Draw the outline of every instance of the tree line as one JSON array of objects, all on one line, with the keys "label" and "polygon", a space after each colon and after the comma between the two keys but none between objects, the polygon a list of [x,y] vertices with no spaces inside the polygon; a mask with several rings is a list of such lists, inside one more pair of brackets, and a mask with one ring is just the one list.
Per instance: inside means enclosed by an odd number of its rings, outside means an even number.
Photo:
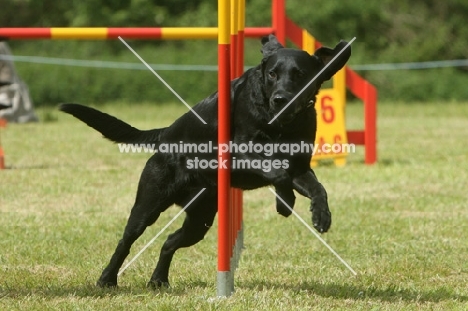
[{"label": "tree line", "polygon": [[[313,0],[286,0],[287,15],[302,27],[307,29],[319,40],[327,45],[334,45],[339,39],[358,38],[353,45],[353,54],[350,64],[365,64],[415,62],[460,59],[468,59],[468,28],[464,25],[468,17],[468,0],[416,0],[412,1],[400,0],[365,0],[343,1]],[[0,0],[0,15],[1,27],[124,27],[217,26],[217,2],[212,0],[82,0],[66,1],[44,0]],[[428,100],[451,99],[464,100],[468,99],[466,67],[439,69],[359,72],[378,87],[380,98],[392,100]],[[34,53],[67,58],[90,58],[100,54],[110,58],[126,59],[119,43],[88,43],[84,44],[70,43],[47,43],[43,41],[11,42],[14,54]],[[195,51],[203,53],[203,47],[196,47],[207,43],[185,42],[145,42],[134,42],[143,50],[163,51],[164,55],[154,60],[164,62],[170,61],[197,64],[198,60],[214,63],[213,56],[196,55]],[[269,1],[259,0],[247,0],[246,19],[247,26],[265,26],[271,24],[271,5]],[[59,100],[61,96],[60,91],[52,92],[46,86],[47,92],[38,90],[45,82],[37,84],[31,76],[45,70],[31,65],[17,64],[20,73],[32,79],[26,81],[41,103]],[[115,81],[119,87],[111,87],[115,91],[97,98],[100,89],[108,84],[96,75],[92,79],[98,79],[95,94],[90,89],[90,100],[111,100],[120,95],[118,91],[126,88],[123,81]],[[214,80],[209,73],[199,73],[192,81],[207,80],[207,86],[196,89],[206,93]],[[92,73],[78,70],[81,77],[68,78],[74,83],[80,83],[81,79],[89,79]],[[246,44],[247,48],[257,49],[250,59],[253,65],[258,59],[258,42]],[[194,49],[193,53],[183,53],[183,59],[168,55],[187,49]],[[127,94],[132,98],[144,95],[145,86],[141,85],[137,94]],[[64,69],[48,67],[52,75],[62,74]],[[75,92],[74,88],[64,85],[64,92]],[[190,88],[191,83],[182,82],[184,88]],[[203,98],[202,94],[195,94],[192,99]],[[181,79],[179,74],[173,81],[180,83]]]}]

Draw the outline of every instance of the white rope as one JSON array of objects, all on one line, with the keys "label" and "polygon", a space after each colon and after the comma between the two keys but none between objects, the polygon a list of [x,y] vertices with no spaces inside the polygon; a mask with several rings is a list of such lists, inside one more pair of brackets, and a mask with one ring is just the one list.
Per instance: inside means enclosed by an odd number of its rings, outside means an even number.
[{"label": "white rope", "polygon": [[[50,65],[72,66],[77,67],[102,68],[132,70],[147,70],[146,66],[140,63],[107,61],[86,60],[63,58],[37,56],[19,55],[14,56],[4,55],[0,55],[0,60],[9,61]],[[468,59],[456,59],[452,60],[429,61],[417,62],[392,63],[370,64],[356,64],[347,66],[356,71],[376,71],[399,70],[411,70],[430,69],[452,67],[464,67],[468,66]],[[154,70],[161,71],[197,71],[218,72],[218,65],[161,64],[149,64]],[[244,71],[253,67],[251,66],[245,66]]]}]

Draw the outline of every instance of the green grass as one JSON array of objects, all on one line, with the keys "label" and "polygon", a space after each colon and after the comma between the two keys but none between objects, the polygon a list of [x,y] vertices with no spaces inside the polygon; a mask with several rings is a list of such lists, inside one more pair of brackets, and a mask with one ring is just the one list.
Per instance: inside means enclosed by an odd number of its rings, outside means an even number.
[{"label": "green grass", "polygon": [[[94,284],[110,257],[122,232],[133,201],[140,172],[149,154],[120,154],[116,146],[102,139],[99,134],[71,117],[49,109],[41,109],[37,112],[47,122],[22,125],[11,124],[0,132],[8,168],[0,173],[0,310],[313,310],[465,310],[468,306],[468,268],[466,264],[468,253],[467,165],[468,159],[468,103],[440,103],[428,104],[384,103],[379,105],[378,136],[378,165],[364,166],[362,148],[348,158],[345,168],[323,165],[314,170],[329,192],[329,201],[334,218],[332,228],[323,238],[359,273],[355,278],[295,217],[284,219],[276,214],[273,196],[266,188],[245,193],[245,248],[236,277],[236,293],[228,299],[216,299],[216,225],[208,234],[205,240],[193,247],[179,251],[174,258],[170,278],[172,288],[159,291],[148,290],[145,286],[155,266],[159,250],[166,236],[180,226],[182,219],[178,219],[120,278],[119,289],[98,289]],[[114,103],[101,108],[143,129],[167,125],[186,110],[182,104],[164,105]],[[179,211],[172,207],[135,244],[129,259]],[[347,107],[347,122],[350,128],[362,128],[361,106],[353,104]],[[307,200],[298,198],[295,210],[310,223]]]}]

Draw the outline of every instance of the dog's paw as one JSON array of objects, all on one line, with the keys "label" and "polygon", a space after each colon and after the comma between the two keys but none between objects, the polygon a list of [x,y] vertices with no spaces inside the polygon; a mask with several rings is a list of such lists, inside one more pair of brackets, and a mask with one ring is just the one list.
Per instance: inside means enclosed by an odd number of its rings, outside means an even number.
[{"label": "dog's paw", "polygon": [[116,288],[117,286],[117,281],[106,281],[99,279],[96,284],[97,287],[104,288]]},{"label": "dog's paw", "polygon": [[292,191],[285,193],[278,193],[278,195],[276,199],[276,209],[279,214],[285,217],[291,216],[292,212],[292,207],[293,209],[295,203],[295,199],[296,199],[293,191]]},{"label": "dog's paw", "polygon": [[154,290],[164,288],[169,288],[170,286],[169,282],[167,281],[162,281],[158,279],[156,280],[150,280],[147,284],[147,288],[153,289]]},{"label": "dog's paw", "polygon": [[312,223],[314,227],[318,232],[323,233],[327,232],[330,228],[332,219],[330,211],[326,199],[318,199],[313,202],[311,206],[312,216]]},{"label": "dog's paw", "polygon": [[99,279],[96,284],[96,286],[103,288],[106,288],[117,287],[117,274],[113,273],[109,273],[108,269],[106,267],[102,273]]}]

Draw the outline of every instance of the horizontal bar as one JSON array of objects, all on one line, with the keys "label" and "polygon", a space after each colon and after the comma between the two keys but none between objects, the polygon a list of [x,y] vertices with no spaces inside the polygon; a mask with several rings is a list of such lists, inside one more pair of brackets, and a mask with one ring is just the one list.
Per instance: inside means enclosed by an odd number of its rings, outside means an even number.
[{"label": "horizontal bar", "polygon": [[365,145],[365,136],[364,131],[347,131],[347,135],[348,143],[351,143],[357,145]]},{"label": "horizontal bar", "polygon": [[161,39],[161,28],[148,27],[146,28],[108,28],[108,39],[117,39],[119,36],[126,39]]},{"label": "horizontal bar", "polygon": [[[17,39],[21,40],[30,39],[64,39],[87,40],[85,39],[95,40],[116,39],[120,36],[127,39],[217,39],[218,31],[217,27],[161,27],[131,28],[123,27],[119,28],[91,27],[80,27],[76,28],[70,27],[54,27],[50,28],[0,28],[0,39]],[[275,32],[272,27],[247,27],[244,32],[246,37],[261,37]]]},{"label": "horizontal bar", "polygon": [[217,39],[218,33],[218,29],[214,27],[196,28],[191,28],[178,27],[174,28],[161,28],[162,34],[161,39]]},{"label": "horizontal bar", "polygon": [[273,28],[271,27],[246,27],[244,30],[245,37],[256,38],[260,37],[267,36],[270,34],[274,34],[275,32]]},{"label": "horizontal bar", "polygon": [[0,38],[13,39],[39,39],[46,38],[51,39],[51,28],[0,28]]},{"label": "horizontal bar", "polygon": [[51,28],[51,39],[85,39],[102,40],[107,39],[108,29],[106,28]]},{"label": "horizontal bar", "polygon": [[365,99],[365,85],[367,81],[349,67],[346,67],[346,85],[347,87],[352,93],[354,95],[360,99],[363,100]]}]

